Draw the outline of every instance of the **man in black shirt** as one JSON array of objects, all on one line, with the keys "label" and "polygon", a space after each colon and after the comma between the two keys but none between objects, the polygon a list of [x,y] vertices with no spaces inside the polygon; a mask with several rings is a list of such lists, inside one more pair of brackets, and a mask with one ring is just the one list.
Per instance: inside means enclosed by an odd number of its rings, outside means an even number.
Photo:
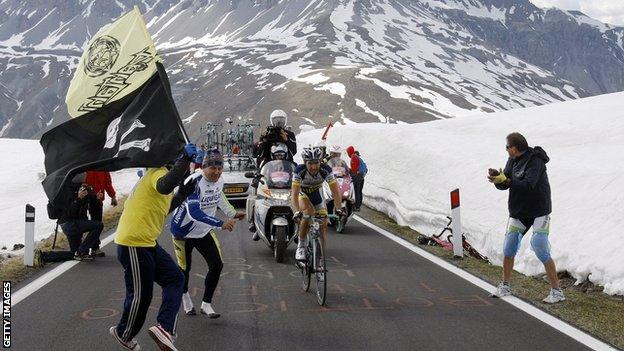
[{"label": "man in black shirt", "polygon": [[[90,202],[97,201],[96,195],[91,187],[84,183],[85,173],[81,173],[75,177],[68,186],[73,195],[58,219],[58,222],[67,237],[69,245],[69,251],[56,251],[42,252],[36,249],[35,256],[35,260],[38,265],[48,262],[57,262],[75,259],[81,261],[91,261],[95,258],[89,255],[89,250],[97,245],[101,233],[103,229],[103,223],[100,221],[89,220],[87,215]],[[85,232],[89,232],[84,239],[82,237]]]},{"label": "man in black shirt", "polygon": [[291,131],[286,129],[287,117],[286,113],[282,110],[274,110],[270,116],[270,124],[262,134],[259,141],[256,145],[256,165],[258,169],[265,163],[271,160],[271,147],[277,143],[285,143],[288,149],[287,160],[293,161],[293,158],[297,151],[295,134]]}]

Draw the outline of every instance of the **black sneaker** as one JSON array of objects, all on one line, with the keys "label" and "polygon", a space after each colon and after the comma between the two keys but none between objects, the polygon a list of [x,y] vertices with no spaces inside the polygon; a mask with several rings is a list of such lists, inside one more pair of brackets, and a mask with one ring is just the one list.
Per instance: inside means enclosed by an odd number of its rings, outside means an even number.
[{"label": "black sneaker", "polygon": [[74,260],[81,261],[85,261],[87,262],[94,261],[94,257],[87,254],[79,254],[77,251],[74,256]]},{"label": "black sneaker", "polygon": [[250,232],[255,233],[256,231],[256,227],[254,223],[251,223],[248,228]]},{"label": "black sneaker", "polygon": [[90,250],[89,256],[96,257],[104,257],[106,256],[105,252],[104,252],[99,249],[90,249]]},{"label": "black sneaker", "polygon": [[258,241],[260,238],[258,233],[256,232],[255,231],[252,237],[253,242],[254,241]]}]

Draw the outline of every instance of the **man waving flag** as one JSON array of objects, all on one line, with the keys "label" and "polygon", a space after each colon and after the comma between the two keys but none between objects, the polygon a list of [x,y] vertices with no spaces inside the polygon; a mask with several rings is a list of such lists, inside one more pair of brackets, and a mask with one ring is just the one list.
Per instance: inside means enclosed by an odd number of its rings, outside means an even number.
[{"label": "man waving flag", "polygon": [[100,30],[91,40],[82,56],[78,67],[71,82],[66,99],[69,114],[74,118],[44,133],[40,141],[45,155],[46,177],[43,182],[43,186],[52,206],[58,209],[65,207],[72,194],[66,190],[68,182],[77,174],[87,170],[98,170],[113,171],[130,167],[159,167],[174,160],[180,153],[187,138],[172,98],[168,79],[140,13],[136,8]]},{"label": "man waving flag", "polygon": [[175,351],[174,341],[177,316],[183,294],[184,276],[170,256],[157,242],[171,205],[174,188],[182,181],[197,153],[194,143],[185,145],[186,136],[172,98],[168,79],[137,8],[100,30],[90,42],[73,77],[67,96],[68,111],[73,118],[45,133],[40,141],[45,153],[45,165],[47,176],[42,183],[53,209],[67,207],[73,194],[68,183],[76,174],[86,170],[99,170],[112,171],[130,167],[147,167],[148,169],[127,199],[116,230],[117,258],[123,268],[126,293],[119,322],[108,331],[125,350],[140,350],[135,337],[142,329],[151,301],[154,282],[162,287],[161,305],[156,319],[158,323],[147,330],[149,334],[161,350]]}]

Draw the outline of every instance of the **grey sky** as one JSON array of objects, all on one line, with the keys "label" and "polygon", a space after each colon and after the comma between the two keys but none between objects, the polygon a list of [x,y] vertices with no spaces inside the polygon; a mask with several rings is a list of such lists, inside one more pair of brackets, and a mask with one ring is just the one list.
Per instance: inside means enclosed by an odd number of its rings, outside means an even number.
[{"label": "grey sky", "polygon": [[557,7],[566,10],[579,10],[591,17],[610,24],[620,26],[624,26],[624,0],[529,0],[539,7]]}]

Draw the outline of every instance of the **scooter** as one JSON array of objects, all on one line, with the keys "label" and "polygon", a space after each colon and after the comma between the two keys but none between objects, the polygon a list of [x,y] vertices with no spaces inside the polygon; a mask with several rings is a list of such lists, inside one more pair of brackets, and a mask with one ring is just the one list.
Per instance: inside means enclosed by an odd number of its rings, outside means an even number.
[{"label": "scooter", "polygon": [[253,220],[258,234],[262,241],[273,251],[276,262],[280,263],[284,260],[286,249],[296,236],[291,205],[291,191],[292,177],[295,166],[292,162],[284,160],[273,160],[263,166],[259,173],[249,172],[245,173],[245,178],[254,178],[253,184],[257,184],[257,192],[253,212]]},{"label": "scooter", "polygon": [[[346,209],[346,213],[335,219],[330,218],[329,225],[335,227],[338,233],[342,233],[353,215],[353,206],[355,201],[354,192],[354,187],[351,176],[348,172],[348,168],[345,168],[346,164],[340,158],[332,158],[326,163],[332,168],[332,172],[337,182],[340,193],[342,197],[342,207]],[[328,213],[334,213],[334,203],[331,191],[327,183],[323,183],[323,193],[326,203]]]}]

